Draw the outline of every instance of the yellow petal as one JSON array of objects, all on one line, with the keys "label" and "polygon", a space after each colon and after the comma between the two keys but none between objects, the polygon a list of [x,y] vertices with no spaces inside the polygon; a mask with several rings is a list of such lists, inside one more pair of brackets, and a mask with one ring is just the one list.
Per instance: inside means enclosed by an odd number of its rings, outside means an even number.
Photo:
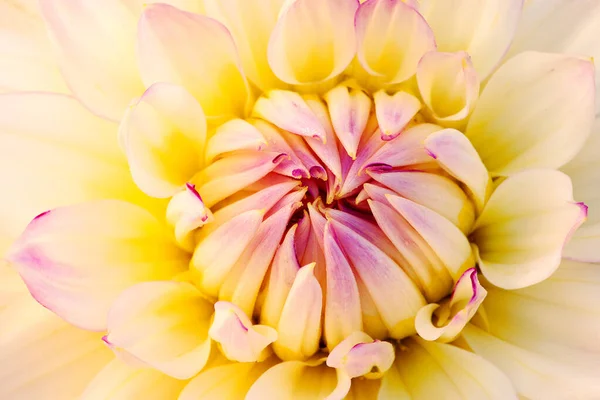
[{"label": "yellow petal", "polygon": [[0,318],[3,322],[0,332],[0,397],[4,399],[25,400],[47,397],[49,392],[57,398],[79,398],[88,382],[114,357],[101,341],[101,334],[88,332],[72,326],[33,300],[17,273],[6,265],[0,265]]},{"label": "yellow petal", "polygon": [[245,120],[239,119],[233,119],[219,126],[207,142],[206,149],[204,156],[206,164],[208,164],[218,157],[230,152],[238,150],[261,150],[267,144],[265,139],[257,128]]},{"label": "yellow petal", "polygon": [[174,229],[177,242],[184,248],[189,251],[193,251],[194,247],[193,231],[205,224],[212,222],[213,216],[209,209],[205,206],[198,192],[196,191],[194,186],[188,183],[184,190],[174,195],[171,199],[168,205],[166,215],[167,220]]},{"label": "yellow petal", "polygon": [[278,338],[273,347],[276,354],[284,360],[303,360],[313,355],[318,350],[321,333],[322,289],[314,275],[314,263],[299,269],[282,310],[277,329],[278,333]]},{"label": "yellow petal", "polygon": [[509,175],[528,168],[558,168],[572,159],[581,148],[589,135],[594,116],[594,66],[590,60],[563,55],[531,52],[524,52],[504,63],[491,78],[483,91],[467,126],[466,134],[492,175]]},{"label": "yellow petal", "polygon": [[158,83],[151,86],[128,111],[121,124],[119,130],[134,181],[148,195],[156,197],[170,197],[182,188],[202,167],[201,161],[206,137],[206,121],[201,107],[191,94],[180,86],[162,83]]},{"label": "yellow petal", "polygon": [[241,70],[236,48],[232,37],[222,24],[212,19],[195,14],[185,12],[164,4],[155,4],[145,8],[140,21],[138,31],[138,52],[141,75],[147,87],[157,82],[166,81],[183,86],[197,99],[208,118],[238,116],[244,116],[250,94],[246,80]]},{"label": "yellow petal", "polygon": [[355,55],[355,44],[354,15],[358,5],[355,0],[296,0],[284,9],[271,35],[268,46],[268,59],[270,67],[278,78],[287,83],[294,84],[303,84],[318,83],[333,78],[343,72]]},{"label": "yellow petal", "polygon": [[135,54],[135,42],[136,16],[130,12],[121,0],[107,0],[102,7],[92,7],[83,0],[42,0],[40,4],[51,36],[57,45],[61,69],[69,87],[80,100],[95,113],[118,122],[132,98],[140,96],[144,89],[138,72]]},{"label": "yellow petal", "polygon": [[432,133],[424,142],[426,150],[437,162],[443,169],[455,178],[464,183],[467,187],[476,204],[478,212],[480,213],[491,191],[491,179],[487,170],[480,158],[477,152],[467,138],[459,131],[452,129],[447,129]]},{"label": "yellow petal", "polygon": [[335,369],[329,368],[322,364],[323,360],[316,360],[311,362],[291,361],[280,363],[269,369],[253,384],[245,398],[247,400],[254,400],[275,399],[282,400],[309,399],[342,400],[350,389],[350,379],[338,376]]},{"label": "yellow petal", "polygon": [[273,358],[259,363],[234,363],[215,367],[203,371],[188,383],[178,398],[178,400],[196,400],[200,399],[207,400],[243,399],[254,382],[269,368],[273,366],[275,361]]},{"label": "yellow petal", "polygon": [[119,360],[114,360],[103,369],[89,384],[80,399],[83,400],[125,400],[136,399],[159,400],[169,399],[177,397],[187,382],[183,380],[179,380],[166,375],[152,368],[136,368],[128,365]]},{"label": "yellow petal", "polygon": [[473,64],[482,82],[493,70],[510,45],[519,21],[523,0],[491,0],[483,2],[478,0],[421,0],[419,6],[419,12],[424,16],[434,33],[439,51],[448,52],[467,51],[472,58]]},{"label": "yellow petal", "polygon": [[207,15],[220,21],[229,29],[237,45],[243,68],[249,79],[263,91],[275,87],[281,87],[285,85],[275,75],[269,66],[267,58],[267,50],[270,36],[275,26],[282,5],[285,0],[231,0],[227,1],[213,0],[204,0],[207,11]]},{"label": "yellow petal", "polygon": [[208,335],[210,319],[213,312],[212,304],[205,300],[199,291],[189,283],[182,282],[160,281],[158,282],[145,282],[132,286],[121,293],[111,306],[108,316],[108,333],[104,339],[117,353],[124,352],[126,356],[131,355],[143,363],[177,379],[189,379],[198,373],[206,364],[210,351],[210,339]]},{"label": "yellow petal", "polygon": [[369,379],[377,379],[384,375],[387,370],[392,366],[395,357],[394,348],[391,343],[372,339],[372,338],[363,332],[358,331],[351,334],[341,342],[332,350],[327,358],[327,366],[338,369],[351,378],[354,378],[363,376]]},{"label": "yellow petal", "polygon": [[164,214],[164,208],[157,202],[151,202],[134,184],[128,171],[126,160],[119,150],[116,139],[116,125],[93,115],[76,100],[70,97],[56,94],[28,93],[0,95],[0,107],[3,111],[0,115],[0,176],[3,186],[0,233],[0,252],[2,253],[36,215],[51,208],[94,199],[107,198],[123,199],[148,206],[157,214]]},{"label": "yellow petal", "polygon": [[425,104],[437,122],[456,123],[466,119],[473,109],[478,98],[480,89],[479,80],[468,54],[463,51],[455,53],[429,52],[420,60],[417,70],[417,79],[419,90]]},{"label": "yellow petal", "polygon": [[188,256],[174,245],[167,230],[144,209],[129,203],[113,200],[105,200],[58,208],[39,215],[28,226],[23,234],[12,247],[7,258],[18,270],[36,300],[72,324],[91,330],[103,330],[106,326],[107,313],[111,303],[123,289],[142,281],[167,279],[187,268]]},{"label": "yellow petal", "polygon": [[235,304],[223,301],[218,301],[214,306],[215,311],[214,318],[208,333],[212,339],[219,343],[223,355],[230,360],[245,363],[250,363],[265,360],[270,353],[269,345],[277,339],[278,335],[276,330],[266,325],[254,325],[248,316],[238,307]]},{"label": "yellow petal", "polygon": [[362,67],[371,77],[358,76],[365,84],[377,87],[382,85],[398,83],[406,80],[415,74],[419,60],[426,52],[434,50],[436,46],[433,34],[425,19],[412,7],[402,1],[372,0],[362,3],[356,15],[357,45],[357,57]]},{"label": "yellow petal", "polygon": [[395,364],[383,378],[379,395],[379,399],[396,399],[427,400],[432,399],[465,400],[492,400],[518,399],[509,379],[500,370],[480,356],[451,345],[425,341],[416,337],[403,342],[404,348],[397,351]]},{"label": "yellow petal", "polygon": [[521,288],[540,282],[552,274],[559,265],[563,246],[571,234],[585,220],[586,206],[573,202],[571,181],[567,176],[555,170],[529,170],[509,177],[496,188],[477,221],[471,236],[478,250],[479,266],[485,277],[494,285],[507,289]]}]

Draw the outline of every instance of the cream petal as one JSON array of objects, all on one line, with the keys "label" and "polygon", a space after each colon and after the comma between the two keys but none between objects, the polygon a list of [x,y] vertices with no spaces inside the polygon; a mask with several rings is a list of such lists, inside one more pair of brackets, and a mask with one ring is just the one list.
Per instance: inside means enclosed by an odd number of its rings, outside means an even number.
[{"label": "cream petal", "polygon": [[311,362],[289,361],[277,364],[268,370],[253,384],[245,398],[247,400],[276,399],[280,400],[309,399],[342,400],[350,388],[350,379],[338,376],[334,368],[329,368],[322,364],[323,360],[316,360]]},{"label": "cream petal", "polygon": [[404,349],[397,352],[394,365],[383,377],[378,399],[403,399],[422,400],[437,399],[460,400],[475,400],[492,399],[496,400],[517,399],[517,395],[509,379],[499,369],[482,357],[451,345],[425,341],[418,338],[403,342]]},{"label": "cream petal", "polygon": [[599,396],[600,386],[595,373],[585,366],[576,366],[570,365],[562,360],[556,360],[519,347],[497,338],[479,328],[469,324],[463,332],[463,337],[468,345],[478,354],[493,363],[509,377],[517,391],[526,398],[540,398],[552,400],[558,400],[572,398],[591,399]]},{"label": "cream petal", "polygon": [[48,37],[38,2],[26,0],[11,1],[0,4],[0,15],[2,15],[2,27],[0,31],[0,92],[31,91],[39,91],[61,93],[70,93],[60,72],[52,44]]},{"label": "cream petal", "polygon": [[320,121],[302,97],[296,92],[281,90],[273,90],[266,93],[266,95],[258,99],[254,107],[253,115],[266,120],[283,129],[301,136],[316,138],[323,141],[326,135],[325,130]]},{"label": "cream petal", "polygon": [[158,3],[165,3],[173,6],[179,9],[199,14],[205,14],[205,6],[206,0],[121,0],[136,16],[140,15],[145,7],[151,4]]},{"label": "cream petal", "polygon": [[201,107],[191,94],[184,87],[163,83],[156,83],[149,88],[134,105],[130,107],[120,126],[119,131],[134,181],[147,194],[154,197],[170,197],[183,188],[185,184],[202,166],[202,156],[206,139],[206,121]]},{"label": "cream petal", "polygon": [[244,311],[232,303],[220,301],[214,304],[215,311],[214,319],[208,332],[211,338],[220,344],[220,348],[224,356],[230,360],[244,363],[264,361],[270,353],[269,345],[277,339],[277,331],[269,326],[263,325],[254,325]]},{"label": "cream petal", "polygon": [[265,139],[259,130],[247,121],[240,119],[233,119],[219,126],[207,142],[206,148],[204,156],[206,164],[210,163],[216,158],[224,155],[224,154],[238,150],[260,150],[264,148],[267,143]]},{"label": "cream petal", "polygon": [[277,328],[278,337],[273,346],[275,352],[282,360],[303,360],[308,358],[318,351],[321,334],[321,312],[323,307],[322,290],[314,274],[315,263],[299,268],[281,313]]},{"label": "cream petal", "polygon": [[164,374],[157,370],[150,368],[138,368],[132,367],[117,359],[108,364],[89,384],[80,399],[83,400],[126,400],[135,399],[162,400],[177,397],[188,381],[176,379]]},{"label": "cream petal", "polygon": [[469,242],[463,233],[447,219],[428,208],[398,196],[387,195],[387,199],[393,208],[404,217],[411,226],[418,232],[437,255],[448,270],[453,278],[457,280],[467,268],[471,267],[473,263]]},{"label": "cream petal", "polygon": [[[529,50],[569,54],[592,57],[596,59],[600,59],[600,45],[597,39],[600,34],[600,4],[593,1],[554,0],[550,1],[540,0],[528,0],[525,7],[515,36],[508,55],[511,56]],[[600,69],[596,68],[596,82],[600,82]],[[598,99],[600,96],[600,85],[597,85],[596,92]],[[596,102],[596,113],[600,112],[600,102]]]},{"label": "cream petal", "polygon": [[[394,139],[401,133],[406,126],[413,118],[421,108],[421,103],[416,97],[406,92],[401,91],[397,92],[392,95],[388,95],[385,91],[381,90],[374,94],[375,111],[381,134],[381,139],[387,141]],[[400,1],[398,4],[402,4]]]},{"label": "cream petal", "polygon": [[392,366],[395,357],[393,345],[391,343],[372,339],[371,337],[363,332],[357,331],[349,335],[332,350],[327,358],[326,362],[329,367],[338,369],[351,378],[354,378],[363,376],[368,379],[377,379],[384,375],[387,370]]},{"label": "cream petal", "polygon": [[268,63],[267,54],[269,39],[277,21],[280,10],[285,0],[231,0],[227,1],[213,0],[204,0],[208,15],[222,22],[230,31],[236,43],[244,70],[250,80],[262,90],[266,90],[275,87],[281,87],[285,85],[275,76]]},{"label": "cream petal", "polygon": [[216,297],[222,284],[228,273],[258,230],[262,221],[265,211],[258,209],[241,212],[223,224],[209,235],[201,240],[195,250],[191,263],[192,271],[199,273],[198,284],[204,292]]},{"label": "cream petal", "polygon": [[74,325],[91,330],[105,330],[108,310],[110,305],[122,290],[136,283],[144,281],[167,279],[187,268],[188,256],[174,245],[167,230],[144,209],[129,203],[113,200],[105,200],[58,208],[41,214],[32,221],[21,236],[10,249],[7,258],[20,273],[33,297],[40,303]]},{"label": "cream petal", "polygon": [[495,285],[507,289],[521,288],[540,282],[552,274],[560,263],[562,248],[572,233],[585,220],[586,206],[573,202],[571,180],[563,173],[553,170],[529,170],[509,177],[496,188],[476,223],[471,237],[478,250],[477,256],[480,269],[486,278]]},{"label": "cream petal", "polygon": [[354,16],[359,4],[356,0],[296,0],[284,9],[270,37],[268,47],[268,62],[275,75],[284,82],[292,84],[307,84],[318,83],[335,77],[345,70],[355,55],[355,41]]},{"label": "cream petal", "polygon": [[426,106],[433,117],[438,123],[455,124],[466,119],[473,109],[479,96],[480,84],[477,74],[472,64],[470,56],[464,50],[456,53],[429,52],[423,56],[418,65],[416,76],[420,93]]},{"label": "cream petal", "polygon": [[168,82],[178,84],[186,88],[198,101],[209,119],[221,117],[242,116],[246,114],[250,93],[245,77],[242,72],[233,38],[222,24],[210,18],[182,11],[165,4],[154,4],[145,8],[139,23],[137,45],[141,76],[147,87],[157,82]]},{"label": "cream petal", "polygon": [[359,73],[358,78],[364,80],[365,85],[378,87],[401,82],[406,80],[415,74],[419,60],[427,52],[435,49],[436,45],[433,33],[425,20],[414,8],[402,1],[376,0],[370,0],[362,3],[356,14],[357,57],[360,64],[371,78]]},{"label": "cream petal", "polygon": [[32,298],[16,272],[6,265],[0,265],[0,318],[3,322],[0,334],[0,398],[15,400],[27,400],[47,397],[49,392],[56,398],[78,398],[88,383],[113,357],[111,353],[101,341],[101,334],[88,332],[72,326],[41,306]]},{"label": "cream petal", "polygon": [[441,302],[441,304],[430,304],[420,309],[416,316],[415,325],[417,332],[423,339],[431,341],[437,341],[447,343],[453,341],[475,314],[486,296],[487,292],[480,284],[477,278],[477,271],[474,267],[465,271],[456,284],[449,300]]},{"label": "cream petal", "polygon": [[461,132],[453,129],[447,129],[432,133],[425,141],[425,149],[437,162],[445,171],[466,185],[477,206],[478,211],[480,213],[491,192],[492,184],[488,171],[470,142]]},{"label": "cream petal", "polygon": [[7,247],[23,230],[31,219],[41,212],[56,207],[99,198],[115,198],[128,200],[150,208],[159,215],[165,212],[159,203],[149,199],[135,186],[128,171],[126,160],[118,148],[116,137],[117,125],[93,115],[74,99],[65,95],[34,93],[0,94],[0,107],[3,111],[0,115],[0,178],[3,183],[2,208],[0,234],[0,253],[4,253]]},{"label": "cream petal", "polygon": [[491,78],[484,89],[467,126],[466,135],[470,140],[491,174],[495,176],[509,175],[528,168],[558,168],[571,160],[582,147],[590,132],[594,114],[594,66],[590,60],[563,55],[531,52],[525,52],[514,57],[501,66]]},{"label": "cream petal", "polygon": [[351,158],[355,159],[362,134],[365,130],[369,118],[371,107],[371,101],[366,93],[358,89],[353,89],[346,87],[340,85],[326,93],[324,97],[327,103],[330,117],[337,138]]},{"label": "cream petal", "polygon": [[596,118],[594,125],[593,132],[583,148],[573,160],[560,169],[572,179],[574,196],[577,200],[582,201],[589,207],[587,219],[580,228],[576,231],[571,239],[564,248],[563,257],[589,262],[600,262],[600,194],[597,184],[600,180],[600,160],[597,155],[597,150],[600,146],[600,119]]},{"label": "cream petal", "polygon": [[187,183],[185,189],[172,197],[168,205],[166,213],[166,218],[169,223],[174,229],[175,237],[178,243],[186,250],[192,252],[194,248],[193,231],[207,223],[212,222],[213,216],[211,212],[204,204],[200,195],[195,189],[194,185]]},{"label": "cream petal", "polygon": [[124,111],[132,98],[140,96],[144,89],[138,71],[135,56],[135,42],[136,16],[119,0],[107,0],[102,7],[96,7],[85,0],[42,0],[40,4],[51,37],[57,45],[61,69],[71,91],[88,107],[96,114],[116,121],[120,120]]},{"label": "cream petal", "polygon": [[166,374],[178,379],[189,379],[198,373],[206,364],[210,351],[209,324],[213,309],[212,304],[205,300],[197,289],[190,284],[185,282],[157,281],[159,282],[145,282],[132,286],[121,293],[113,303],[108,314],[107,333],[104,340],[118,354],[122,352]]},{"label": "cream petal", "polygon": [[328,349],[331,350],[353,332],[362,330],[362,314],[358,287],[351,267],[334,235],[329,222],[325,225],[324,236],[324,253],[326,265],[326,283],[327,281],[324,316],[324,336]]},{"label": "cream petal", "polygon": [[507,50],[514,36],[521,13],[523,0],[492,0],[484,2],[477,0],[419,0],[419,12],[424,16],[434,33],[439,51],[448,52],[454,52],[463,50],[469,53],[480,80],[484,80],[493,70]]},{"label": "cream petal", "polygon": [[197,399],[210,400],[243,399],[252,385],[263,373],[274,365],[275,359],[269,359],[264,362],[256,363],[235,363],[217,366],[203,371],[189,382],[181,393],[177,400],[199,400]]}]

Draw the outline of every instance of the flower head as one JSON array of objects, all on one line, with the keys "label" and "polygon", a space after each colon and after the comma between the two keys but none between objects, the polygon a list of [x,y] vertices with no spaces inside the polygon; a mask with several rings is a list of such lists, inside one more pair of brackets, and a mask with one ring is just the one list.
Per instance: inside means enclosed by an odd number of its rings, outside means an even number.
[{"label": "flower head", "polygon": [[[597,147],[594,56],[600,51],[591,38],[600,14],[600,6],[584,2],[434,0],[188,0],[146,4],[133,0],[108,0],[101,5],[88,0],[40,0],[39,7],[3,6],[41,31],[9,26],[17,67],[0,65],[0,75],[13,76],[15,93],[1,95],[0,130],[7,158],[24,157],[19,173],[3,175],[12,205],[5,206],[9,236],[19,236],[8,246],[0,310],[15,327],[4,342],[0,334],[0,356],[41,353],[51,361],[31,360],[32,368],[5,367],[19,378],[10,382],[0,374],[0,393],[11,398],[28,398],[59,387],[58,398],[296,399],[485,398],[597,398],[600,391],[594,372],[600,358],[597,340],[600,316],[593,307],[600,276],[588,262],[599,262],[596,207],[599,164],[592,149]],[[565,43],[543,42],[564,12],[570,17]],[[16,269],[27,290],[12,274]]]}]

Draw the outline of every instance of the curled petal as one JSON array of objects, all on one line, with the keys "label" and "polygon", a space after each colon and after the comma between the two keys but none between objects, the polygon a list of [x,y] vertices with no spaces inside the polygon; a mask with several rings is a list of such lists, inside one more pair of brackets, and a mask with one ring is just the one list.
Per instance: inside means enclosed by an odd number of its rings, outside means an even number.
[{"label": "curled petal", "polygon": [[159,82],[171,82],[185,87],[199,102],[207,117],[213,118],[245,115],[250,94],[246,80],[240,68],[237,52],[233,39],[225,27],[220,23],[207,17],[182,11],[165,4],[154,4],[145,8],[139,23],[138,32],[138,52],[141,75],[146,86]]},{"label": "curled petal", "polygon": [[473,146],[465,136],[459,131],[452,129],[447,129],[432,133],[425,141],[425,149],[437,162],[445,171],[466,185],[472,196],[480,213],[490,194],[492,187],[491,179],[487,170]]},{"label": "curled petal", "polygon": [[375,109],[381,135],[381,139],[387,141],[391,140],[397,137],[417,113],[421,109],[421,104],[417,98],[406,92],[400,91],[390,96],[385,91],[381,90],[374,94]]},{"label": "curled petal", "polygon": [[341,73],[349,65],[355,54],[355,42],[354,15],[358,6],[358,0],[296,0],[284,9],[271,35],[268,47],[268,58],[270,67],[278,78],[287,83],[294,84],[301,84],[318,83],[333,78]]},{"label": "curled petal", "polygon": [[448,123],[459,122],[467,118],[473,109],[479,96],[480,85],[479,80],[469,56],[466,52],[451,53],[431,52],[422,57],[419,63],[416,76],[421,97],[436,121]]},{"label": "curled petal", "polygon": [[377,340],[373,340],[370,336],[362,332],[358,331],[351,334],[334,348],[330,353],[327,359],[327,366],[341,370],[351,378],[363,376],[369,379],[377,379],[384,375],[387,370],[392,366],[395,357],[394,348],[391,343]]},{"label": "curled petal", "polygon": [[239,150],[261,150],[266,144],[265,139],[259,130],[245,120],[239,119],[234,119],[228,121],[217,128],[215,133],[210,138],[207,143],[204,157],[207,164],[213,161],[214,159],[227,153]]},{"label": "curled petal", "polygon": [[183,87],[162,83],[158,83],[151,86],[134,105],[129,108],[119,128],[119,133],[129,164],[134,181],[148,195],[162,198],[171,196],[184,187],[185,183],[202,167],[201,163],[206,137],[206,121],[201,107],[191,94]]},{"label": "curled petal", "polygon": [[571,180],[561,172],[550,170],[529,170],[509,177],[496,188],[476,223],[471,237],[476,246],[479,266],[485,277],[494,285],[507,289],[516,289],[532,285],[545,279],[553,273],[559,266],[563,246],[578,226],[584,221],[588,209],[584,205],[573,201]]},{"label": "curled petal", "polygon": [[430,304],[419,310],[416,317],[415,324],[417,332],[423,339],[431,341],[450,342],[454,340],[475,314],[478,308],[486,297],[487,292],[479,283],[476,270],[473,268],[466,271],[459,279],[454,288],[451,296],[449,300],[440,304]]},{"label": "curled petal", "polygon": [[505,62],[490,79],[482,93],[471,116],[465,133],[493,176],[505,176],[530,168],[557,168],[565,164],[575,156],[589,136],[594,118],[594,99],[595,95],[594,66],[591,60],[565,55],[531,52],[524,52]]},{"label": "curled petal", "polygon": [[213,217],[211,212],[204,204],[199,194],[193,185],[188,183],[183,191],[174,195],[169,202],[166,213],[167,221],[174,227],[176,240],[181,245],[188,250],[193,250],[193,239],[191,233],[196,229],[207,223],[212,222]]},{"label": "curled petal", "polygon": [[282,310],[277,329],[279,336],[273,347],[276,354],[283,360],[303,360],[313,355],[318,350],[321,333],[322,290],[314,274],[315,263],[299,268]]},{"label": "curled petal", "polygon": [[215,311],[214,319],[208,332],[211,338],[220,344],[220,347],[224,355],[230,360],[240,362],[252,362],[263,361],[269,355],[268,346],[277,339],[277,331],[269,326],[263,325],[253,325],[251,321],[245,313],[237,306],[229,302],[219,301],[214,305]]},{"label": "curled petal", "polygon": [[202,297],[201,293],[192,284],[181,282],[163,281],[161,282],[147,282],[132,286],[121,293],[112,305],[108,317],[108,333],[104,340],[118,353],[122,351],[142,362],[178,379],[188,379],[197,374],[206,364],[210,351],[210,339],[208,335],[209,324],[212,313],[212,305]]},{"label": "curled petal", "polygon": [[74,325],[91,330],[105,330],[109,306],[122,290],[138,282],[167,279],[186,269],[187,255],[176,247],[166,229],[144,209],[129,203],[111,200],[105,200],[58,208],[41,214],[33,220],[9,251],[7,258],[18,270],[34,298],[43,305]]},{"label": "curled petal", "polygon": [[439,51],[447,52],[466,51],[471,55],[474,66],[482,82],[491,73],[507,50],[514,36],[521,14],[523,0],[491,0],[482,2],[478,0],[419,0],[419,12],[424,16],[434,33]]},{"label": "curled petal", "polygon": [[[419,60],[426,52],[434,50],[436,46],[433,33],[424,18],[412,7],[399,0],[369,0],[362,3],[356,14],[355,21],[358,41],[357,56],[361,66],[369,74],[373,76],[379,85],[399,83],[406,80],[415,74]],[[368,77],[367,83],[373,78]]]}]

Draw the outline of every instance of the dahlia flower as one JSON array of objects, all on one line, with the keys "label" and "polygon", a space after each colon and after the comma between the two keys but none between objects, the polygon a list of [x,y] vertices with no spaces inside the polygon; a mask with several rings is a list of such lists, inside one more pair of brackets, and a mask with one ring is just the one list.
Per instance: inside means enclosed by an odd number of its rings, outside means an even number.
[{"label": "dahlia flower", "polygon": [[600,1],[594,0],[168,0],[0,0],[0,157],[3,191],[0,280],[0,399],[226,399],[380,399],[600,399],[600,252],[600,136],[593,56],[600,55]]}]

